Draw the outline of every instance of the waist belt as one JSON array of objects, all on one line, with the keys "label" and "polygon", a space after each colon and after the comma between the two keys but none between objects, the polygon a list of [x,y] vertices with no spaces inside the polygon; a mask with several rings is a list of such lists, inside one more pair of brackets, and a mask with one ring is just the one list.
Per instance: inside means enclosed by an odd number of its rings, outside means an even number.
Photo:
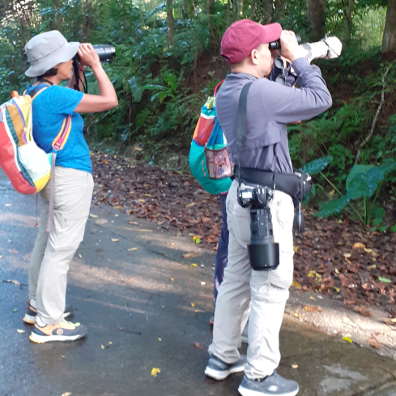
[{"label": "waist belt", "polygon": [[263,185],[272,188],[272,189],[281,191],[291,196],[293,200],[302,201],[305,194],[310,190],[310,176],[306,177],[307,174],[299,173],[280,173],[252,168],[234,166],[234,178],[241,179],[241,181]]}]

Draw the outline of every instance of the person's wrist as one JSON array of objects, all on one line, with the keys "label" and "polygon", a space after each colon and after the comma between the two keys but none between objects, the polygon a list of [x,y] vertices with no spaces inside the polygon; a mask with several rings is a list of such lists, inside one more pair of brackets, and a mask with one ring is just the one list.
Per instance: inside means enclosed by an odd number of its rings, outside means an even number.
[{"label": "person's wrist", "polygon": [[102,69],[102,65],[100,61],[98,62],[97,62],[91,65],[91,69],[95,71],[95,70],[99,70]]}]

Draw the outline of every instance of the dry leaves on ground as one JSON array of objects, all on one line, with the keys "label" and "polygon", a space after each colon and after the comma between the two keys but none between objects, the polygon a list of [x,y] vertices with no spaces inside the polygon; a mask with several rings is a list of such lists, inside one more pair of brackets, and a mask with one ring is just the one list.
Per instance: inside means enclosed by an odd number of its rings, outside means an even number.
[{"label": "dry leaves on ground", "polygon": [[[361,225],[335,219],[318,219],[308,212],[305,216],[306,230],[304,234],[295,236],[295,284],[301,290],[312,290],[340,300],[362,315],[369,315],[368,305],[376,306],[388,311],[391,317],[396,315],[396,233],[382,233],[365,231]],[[143,164],[131,166],[127,160],[120,156],[101,153],[95,153],[93,157],[95,168],[95,181],[94,202],[98,204],[108,204],[129,214],[152,221],[166,230],[178,230],[185,235],[190,237],[201,246],[215,250],[220,229],[220,214],[217,198],[203,191],[190,175]]]}]

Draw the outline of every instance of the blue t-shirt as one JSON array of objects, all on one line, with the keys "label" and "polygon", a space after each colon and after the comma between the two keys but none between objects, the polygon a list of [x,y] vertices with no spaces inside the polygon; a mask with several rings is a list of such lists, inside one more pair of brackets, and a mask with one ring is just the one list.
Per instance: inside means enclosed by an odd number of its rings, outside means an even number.
[{"label": "blue t-shirt", "polygon": [[[92,165],[89,148],[83,133],[84,121],[80,114],[74,111],[81,101],[83,96],[82,92],[69,88],[54,85],[47,88],[36,97],[33,102],[33,136],[36,142],[41,148],[47,152],[52,151],[52,142],[58,134],[61,128],[62,123],[67,115],[72,115],[72,122],[70,134],[64,147],[57,153],[56,162],[56,166],[76,169],[92,173]],[[44,84],[37,86],[32,86],[27,89],[27,93],[45,86],[48,84]]]}]

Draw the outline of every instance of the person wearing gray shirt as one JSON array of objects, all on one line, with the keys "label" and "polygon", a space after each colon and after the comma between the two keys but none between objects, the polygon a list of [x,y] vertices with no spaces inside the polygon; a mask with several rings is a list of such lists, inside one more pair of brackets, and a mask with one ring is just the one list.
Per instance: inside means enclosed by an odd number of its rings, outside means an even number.
[{"label": "person wearing gray shirt", "polygon": [[[293,32],[285,30],[277,23],[264,25],[245,19],[233,23],[224,33],[221,43],[221,53],[231,65],[231,73],[227,76],[216,97],[217,116],[228,142],[231,159],[241,169],[265,174],[290,175],[293,171],[288,144],[287,123],[311,119],[328,109],[332,104],[332,99],[318,67],[308,64]],[[273,239],[279,246],[279,264],[275,269],[260,271],[252,269],[248,249],[251,237],[250,224],[250,210],[240,205],[237,198],[239,181],[237,173],[229,191],[226,204],[229,233],[228,262],[216,301],[212,342],[209,348],[209,359],[205,371],[206,375],[217,380],[223,380],[233,373],[243,371],[245,375],[238,389],[242,396],[278,395],[283,396],[295,396],[299,389],[297,382],[281,377],[276,371],[280,361],[279,334],[293,276],[293,230],[294,207],[292,196],[275,186],[268,204],[272,221]],[[269,43],[280,40],[280,56],[289,61],[296,77],[295,88],[268,79],[279,50],[270,50]],[[239,102],[242,88],[250,82],[246,103],[246,134],[242,144],[238,143],[236,128]],[[249,315],[247,359],[241,357],[238,350],[241,340],[241,332],[247,321]]]}]

